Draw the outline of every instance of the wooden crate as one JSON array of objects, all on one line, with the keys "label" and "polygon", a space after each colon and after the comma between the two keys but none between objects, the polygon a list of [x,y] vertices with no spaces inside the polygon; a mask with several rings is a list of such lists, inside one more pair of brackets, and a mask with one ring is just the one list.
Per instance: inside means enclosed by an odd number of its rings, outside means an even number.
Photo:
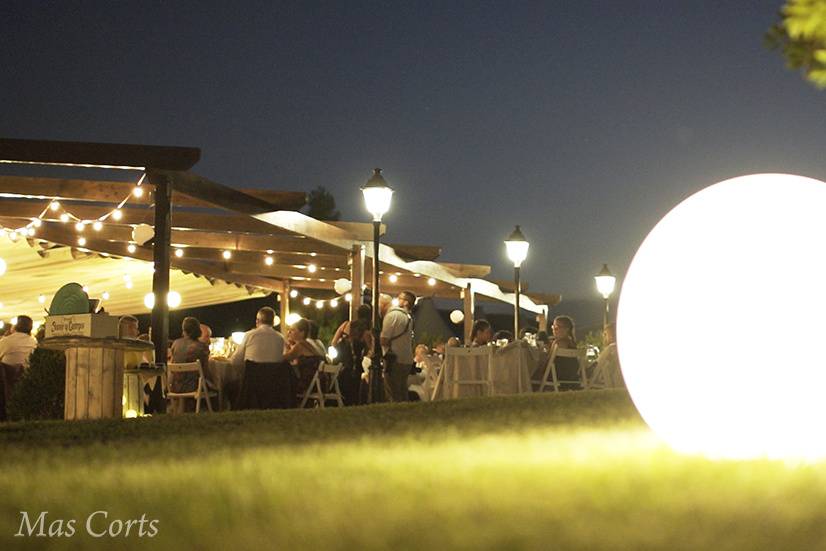
[{"label": "wooden crate", "polygon": [[124,350],[120,349],[97,347],[71,347],[66,349],[66,379],[64,420],[85,419],[118,418],[122,416],[123,375],[124,363]]}]

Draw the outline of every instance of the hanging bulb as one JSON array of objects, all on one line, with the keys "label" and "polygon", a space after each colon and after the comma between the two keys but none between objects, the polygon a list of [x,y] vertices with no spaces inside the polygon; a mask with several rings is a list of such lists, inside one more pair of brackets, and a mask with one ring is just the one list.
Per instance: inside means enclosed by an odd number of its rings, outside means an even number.
[{"label": "hanging bulb", "polygon": [[136,186],[133,190],[133,195],[137,198],[141,198],[144,194],[143,188],[140,186]]},{"label": "hanging bulb", "polygon": [[92,224],[93,229],[96,231],[101,231],[103,227],[103,225],[101,221],[99,219]]},{"label": "hanging bulb", "polygon": [[85,246],[87,242],[86,238],[84,237],[79,237],[77,241],[78,245],[83,246]]},{"label": "hanging bulb", "polygon": [[49,206],[50,210],[54,212],[55,211],[59,210],[61,206],[60,202],[55,200],[51,202]]},{"label": "hanging bulb", "polygon": [[42,220],[39,218],[37,218],[32,220],[32,223],[34,227],[38,228],[42,226]]},{"label": "hanging bulb", "polygon": [[176,257],[180,258],[184,256],[184,252],[183,249],[179,248],[176,248],[174,253]]},{"label": "hanging bulb", "polygon": [[226,260],[227,260],[231,259],[232,255],[231,251],[227,250],[224,250],[222,253],[222,257]]},{"label": "hanging bulb", "polygon": [[122,219],[123,215],[122,211],[120,209],[116,209],[112,211],[111,216],[113,220],[118,221]]},{"label": "hanging bulb", "polygon": [[68,214],[64,212],[59,216],[59,220],[63,223],[67,223],[68,222],[70,218]]},{"label": "hanging bulb", "polygon": [[82,221],[78,221],[75,225],[75,227],[76,231],[81,232],[83,232],[85,229],[85,223]]},{"label": "hanging bulb", "polygon": [[274,262],[274,260],[272,256],[266,256],[264,259],[264,263],[268,266],[272,266]]},{"label": "hanging bulb", "polygon": [[311,303],[311,299],[309,297],[305,297],[302,302],[303,302],[304,305],[309,305]]},{"label": "hanging bulb", "polygon": [[296,298],[298,295],[298,291],[293,289],[294,290],[291,290],[289,294],[291,298]]},{"label": "hanging bulb", "polygon": [[127,247],[127,251],[130,253],[135,253],[136,251],[136,246],[133,244],[129,244]]}]

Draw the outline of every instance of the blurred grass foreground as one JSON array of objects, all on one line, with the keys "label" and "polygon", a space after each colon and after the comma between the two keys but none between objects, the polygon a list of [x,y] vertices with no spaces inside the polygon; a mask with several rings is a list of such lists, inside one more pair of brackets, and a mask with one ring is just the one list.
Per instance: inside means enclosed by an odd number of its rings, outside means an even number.
[{"label": "blurred grass foreground", "polygon": [[[768,461],[716,462],[674,454],[648,431],[624,391],[583,392],[320,410],[298,410],[189,415],[111,421],[14,423],[0,426],[0,549],[277,549],[281,550],[478,549],[826,549],[826,463],[794,465]],[[42,512],[44,536],[38,536],[37,519]],[[31,529],[25,527],[22,512],[26,512]],[[66,535],[72,518],[74,534]]]}]

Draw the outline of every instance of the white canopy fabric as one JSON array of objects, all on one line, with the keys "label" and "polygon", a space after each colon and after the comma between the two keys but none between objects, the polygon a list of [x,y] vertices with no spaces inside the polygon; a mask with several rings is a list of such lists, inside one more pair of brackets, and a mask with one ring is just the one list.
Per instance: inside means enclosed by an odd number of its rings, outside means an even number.
[{"label": "white canopy fabric", "polygon": [[[153,268],[152,263],[126,258],[115,258],[75,251],[76,259],[68,246],[45,251],[45,257],[38,253],[39,246],[22,239],[12,242],[8,237],[0,236],[0,257],[6,264],[6,271],[0,278],[0,320],[9,323],[12,318],[19,315],[30,315],[35,322],[42,321],[56,291],[67,283],[74,282],[87,286],[89,298],[102,299],[102,305],[108,313],[116,315],[150,313],[144,303],[144,297],[151,292]],[[173,269],[170,273],[170,289],[180,294],[181,304],[173,310],[237,301],[266,294],[261,292],[250,293],[246,288],[219,281],[211,283],[207,279]],[[42,295],[45,299],[44,304],[38,299]],[[102,297],[108,292],[108,300]]]}]

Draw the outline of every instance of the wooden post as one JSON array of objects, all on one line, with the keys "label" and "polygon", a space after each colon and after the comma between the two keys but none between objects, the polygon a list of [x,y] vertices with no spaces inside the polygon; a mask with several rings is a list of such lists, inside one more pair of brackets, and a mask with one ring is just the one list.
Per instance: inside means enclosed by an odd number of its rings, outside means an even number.
[{"label": "wooden post", "polygon": [[356,319],[356,314],[359,307],[362,303],[362,289],[364,282],[364,265],[365,257],[363,245],[358,244],[353,246],[350,254],[351,274],[351,291],[352,299],[350,303],[350,312],[349,319],[352,320]]},{"label": "wooden post", "polygon": [[474,297],[471,285],[469,282],[464,290],[463,297],[464,323],[464,344],[469,346],[470,338],[474,321]]},{"label": "wooden post", "polygon": [[538,327],[538,331],[543,331],[547,332],[547,326],[548,320],[547,318],[548,306],[545,306],[542,313],[537,315]]},{"label": "wooden post", "polygon": [[155,362],[166,363],[168,343],[169,321],[169,308],[167,302],[167,297],[169,290],[170,264],[171,217],[172,189],[166,176],[155,174],[148,172],[150,181],[154,186],[155,217],[153,255],[154,269],[152,290],[155,297],[154,305],[151,316],[152,340],[155,346]]},{"label": "wooden post", "polygon": [[287,319],[290,313],[289,303],[290,305],[290,293],[291,289],[290,280],[286,279],[283,283],[283,290],[281,294],[280,301],[281,332],[286,334],[287,323]]}]

